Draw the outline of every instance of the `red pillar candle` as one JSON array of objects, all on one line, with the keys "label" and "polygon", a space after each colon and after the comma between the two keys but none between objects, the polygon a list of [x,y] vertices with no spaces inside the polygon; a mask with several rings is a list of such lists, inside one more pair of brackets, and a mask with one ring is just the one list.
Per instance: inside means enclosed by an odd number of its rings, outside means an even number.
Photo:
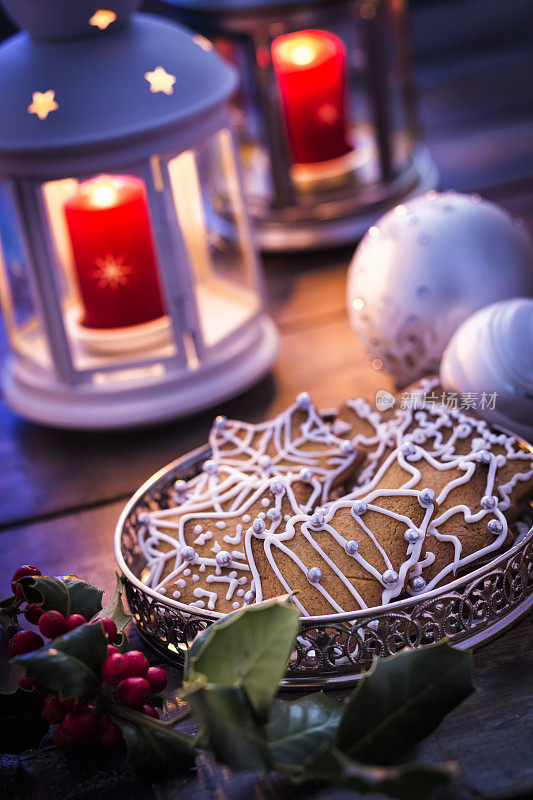
[{"label": "red pillar candle", "polygon": [[346,154],[352,149],[347,140],[347,122],[346,53],[342,41],[332,33],[319,30],[307,30],[279,36],[272,41],[272,59],[283,108],[287,132],[294,163],[315,163],[330,160]]},{"label": "red pillar candle", "polygon": [[76,194],[65,203],[65,214],[73,251],[75,269],[84,310],[83,325],[92,328],[117,328],[146,322],[165,315],[151,235],[149,216],[143,181],[136,177],[121,175],[102,175],[80,183]]}]

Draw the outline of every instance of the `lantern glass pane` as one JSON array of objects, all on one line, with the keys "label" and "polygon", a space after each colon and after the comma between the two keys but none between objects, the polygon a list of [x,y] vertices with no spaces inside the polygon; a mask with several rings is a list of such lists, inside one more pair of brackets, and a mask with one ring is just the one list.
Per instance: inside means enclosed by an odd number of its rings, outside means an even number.
[{"label": "lantern glass pane", "polygon": [[218,132],[198,147],[182,153],[167,163],[176,214],[185,244],[190,263],[203,342],[206,347],[214,346],[238,329],[259,311],[260,303],[254,268],[254,254],[240,184],[231,134],[229,130],[225,129]]},{"label": "lantern glass pane", "polygon": [[136,175],[120,175],[100,174],[81,180],[70,178],[48,182],[42,185],[42,202],[51,260],[55,265],[55,278],[64,325],[74,369],[79,372],[87,372],[101,383],[124,364],[128,365],[128,369],[118,371],[124,381],[128,379],[129,369],[137,369],[139,365],[174,357],[177,351],[164,299],[144,182]]},{"label": "lantern glass pane", "polygon": [[30,272],[28,255],[10,191],[6,186],[0,184],[0,298],[3,318],[10,344],[19,357],[35,366],[49,369],[51,364],[49,349],[38,304],[35,299],[36,295]]}]

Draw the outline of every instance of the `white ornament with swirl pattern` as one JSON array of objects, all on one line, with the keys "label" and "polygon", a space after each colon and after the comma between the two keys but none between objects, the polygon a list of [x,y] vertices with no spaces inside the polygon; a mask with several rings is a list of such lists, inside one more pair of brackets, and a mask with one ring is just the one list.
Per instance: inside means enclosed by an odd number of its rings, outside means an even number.
[{"label": "white ornament with swirl pattern", "polygon": [[351,323],[373,365],[393,374],[400,388],[426,374],[437,372],[443,351],[458,325],[475,311],[497,300],[520,296],[533,296],[533,245],[520,220],[513,219],[506,211],[476,195],[429,192],[389,211],[368,232],[357,249],[348,274],[347,300]]}]

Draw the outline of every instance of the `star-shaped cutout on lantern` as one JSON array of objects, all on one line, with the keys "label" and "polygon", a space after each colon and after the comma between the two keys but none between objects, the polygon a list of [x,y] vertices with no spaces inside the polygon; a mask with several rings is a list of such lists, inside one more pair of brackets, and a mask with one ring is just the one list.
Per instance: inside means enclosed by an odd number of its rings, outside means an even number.
[{"label": "star-shaped cutout on lantern", "polygon": [[104,288],[116,289],[129,283],[128,277],[134,272],[133,267],[124,263],[125,259],[123,255],[116,256],[108,253],[104,257],[95,259],[96,270],[91,273],[92,277],[97,281],[99,287]]},{"label": "star-shaped cutout on lantern", "polygon": [[166,70],[160,66],[150,72],[146,72],[144,77],[150,85],[150,90],[152,93],[163,92],[168,95],[173,94],[173,86],[177,80],[175,76],[166,72]]},{"label": "star-shaped cutout on lantern", "polygon": [[32,94],[32,102],[27,109],[30,114],[36,114],[40,120],[45,120],[50,113],[58,108],[58,104],[55,100],[55,91],[49,90],[41,93],[37,91]]},{"label": "star-shaped cutout on lantern", "polygon": [[100,29],[100,30],[104,30],[113,22],[117,19],[116,13],[109,9],[98,9],[89,20],[89,24]]}]

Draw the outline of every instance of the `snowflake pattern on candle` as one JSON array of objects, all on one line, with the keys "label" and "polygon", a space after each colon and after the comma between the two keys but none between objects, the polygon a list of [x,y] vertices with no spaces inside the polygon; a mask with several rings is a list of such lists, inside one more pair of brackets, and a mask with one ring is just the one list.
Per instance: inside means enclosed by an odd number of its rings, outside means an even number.
[{"label": "snowflake pattern on candle", "polygon": [[91,26],[99,28],[101,30],[105,30],[113,22],[117,19],[116,13],[109,9],[99,9],[89,18],[89,23]]},{"label": "snowflake pattern on candle", "polygon": [[176,76],[169,73],[162,67],[158,66],[152,71],[146,72],[144,77],[150,85],[150,91],[153,93],[162,92],[168,95],[173,93],[173,87],[176,82]]},{"label": "snowflake pattern on candle", "polygon": [[107,253],[104,257],[95,259],[97,269],[92,272],[92,277],[98,282],[98,286],[102,288],[116,289],[129,283],[129,276],[133,274],[134,268],[130,265],[124,263],[125,259],[123,255],[116,256]]}]

